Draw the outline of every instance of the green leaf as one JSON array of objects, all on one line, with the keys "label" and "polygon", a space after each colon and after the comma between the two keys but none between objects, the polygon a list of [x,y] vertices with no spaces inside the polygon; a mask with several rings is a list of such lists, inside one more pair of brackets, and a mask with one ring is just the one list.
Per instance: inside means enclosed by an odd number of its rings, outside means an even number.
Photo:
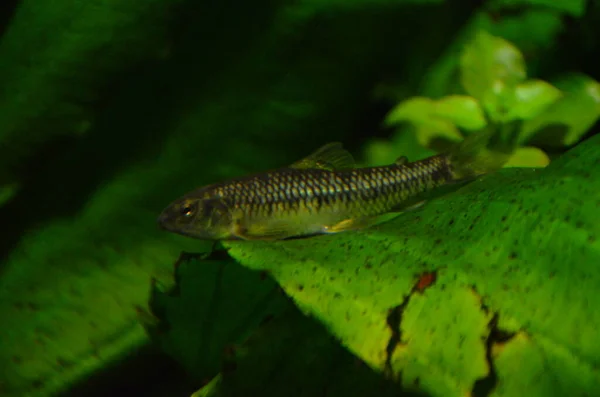
[{"label": "green leaf", "polygon": [[511,121],[517,119],[525,120],[533,118],[537,116],[549,106],[560,98],[562,94],[559,90],[547,82],[539,80],[529,80],[516,86],[516,100],[504,121]]},{"label": "green leaf", "polygon": [[412,131],[401,130],[394,133],[390,140],[374,139],[370,140],[366,145],[364,151],[364,166],[371,166],[388,165],[393,163],[401,156],[406,156],[409,160],[414,161],[428,157],[437,153],[420,144],[415,133]]},{"label": "green leaf", "polygon": [[600,84],[595,80],[583,74],[571,74],[556,82],[556,86],[561,89],[564,95],[536,117],[525,122],[521,134],[521,141],[549,146],[570,146],[577,142],[594,124],[600,116]]},{"label": "green leaf", "polygon": [[535,147],[521,147],[516,150],[508,160],[504,167],[543,167],[547,166],[550,162],[548,155],[540,149]]},{"label": "green leaf", "polygon": [[415,97],[400,103],[389,112],[384,121],[385,126],[395,125],[404,122],[410,123],[414,126],[419,144],[425,147],[429,147],[431,141],[437,138],[441,138],[452,141],[458,141],[462,140],[462,135],[452,121],[437,114],[437,107],[436,102],[428,98],[420,97]]},{"label": "green leaf", "polygon": [[463,50],[460,60],[461,83],[467,93],[479,101],[492,120],[501,121],[507,111],[509,111],[514,101],[514,93],[516,86],[526,78],[525,62],[521,53],[515,46],[502,38],[493,36],[483,31],[479,31]]},{"label": "green leaf", "polygon": [[497,396],[521,395],[521,389],[533,396],[559,395],[578,396],[593,395],[600,386],[600,346],[596,337],[600,331],[600,313],[595,309],[600,303],[600,271],[597,265],[600,261],[600,171],[600,136],[595,136],[541,170],[504,169],[443,198],[429,203],[422,210],[405,214],[392,221],[366,230],[285,242],[227,243],[230,255],[248,268],[268,270],[304,312],[321,320],[346,347],[378,371],[398,376],[404,385],[419,381],[420,389],[434,396],[492,395]]},{"label": "green leaf", "polygon": [[470,131],[478,130],[486,126],[485,116],[478,102],[472,97],[457,95],[452,95],[440,99],[435,102],[435,114],[440,116],[446,118],[460,128]]},{"label": "green leaf", "polygon": [[23,162],[40,143],[44,143],[63,135],[77,137],[89,133],[96,117],[94,105],[103,95],[107,83],[141,62],[151,63],[157,61],[166,47],[165,35],[166,23],[165,18],[180,1],[150,0],[144,3],[127,3],[117,0],[95,2],[41,0],[34,3],[20,2],[0,44],[0,85],[3,89],[0,93],[0,169],[9,169]]}]

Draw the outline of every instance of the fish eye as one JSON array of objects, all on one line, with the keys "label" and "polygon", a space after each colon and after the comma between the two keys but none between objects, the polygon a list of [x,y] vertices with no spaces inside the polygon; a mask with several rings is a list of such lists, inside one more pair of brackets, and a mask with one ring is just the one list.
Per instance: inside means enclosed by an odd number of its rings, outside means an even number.
[{"label": "fish eye", "polygon": [[197,207],[197,204],[192,202],[188,202],[183,204],[180,208],[180,214],[185,217],[188,218],[194,215],[196,211]]}]

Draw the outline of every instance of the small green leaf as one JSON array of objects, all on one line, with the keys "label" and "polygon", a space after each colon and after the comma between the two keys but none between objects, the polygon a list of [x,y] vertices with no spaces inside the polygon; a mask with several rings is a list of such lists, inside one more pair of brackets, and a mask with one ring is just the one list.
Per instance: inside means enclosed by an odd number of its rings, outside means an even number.
[{"label": "small green leaf", "polygon": [[407,122],[420,123],[427,119],[434,111],[434,104],[431,99],[423,97],[415,97],[401,102],[397,105],[389,112],[384,121],[384,125],[389,126],[398,124],[402,122]]},{"label": "small green leaf", "polygon": [[546,153],[540,149],[535,147],[522,147],[517,149],[516,149],[505,165],[505,167],[543,167],[547,166],[550,162],[550,160]]},{"label": "small green leaf", "polygon": [[471,131],[477,130],[486,126],[485,116],[477,100],[469,96],[451,95],[438,100],[435,104],[435,113],[440,116],[448,119],[460,128]]},{"label": "small green leaf", "polygon": [[415,97],[402,102],[390,111],[384,122],[385,125],[395,125],[403,122],[407,122],[414,126],[419,144],[427,148],[435,138],[445,138],[451,141],[459,141],[463,139],[462,135],[452,121],[436,114],[437,106],[435,102],[429,98],[419,97]]},{"label": "small green leaf", "polygon": [[600,116],[600,84],[595,80],[583,74],[571,74],[554,84],[563,91],[563,96],[552,104],[543,112],[533,119],[525,121],[521,134],[521,141],[536,144],[542,144],[548,146],[570,146],[577,142],[594,124]]},{"label": "small green leaf", "polygon": [[485,110],[493,120],[501,120],[503,116],[510,108],[514,99],[514,91],[517,85],[526,79],[526,69],[523,57],[518,48],[502,38],[493,36],[483,31],[476,34],[473,40],[463,50],[460,60],[461,83],[466,92],[480,102]]},{"label": "small green leaf", "polygon": [[559,90],[547,82],[540,80],[529,80],[518,85],[515,92],[515,102],[510,110],[510,114],[504,121],[511,121],[516,119],[520,119],[524,120],[536,117],[550,105],[558,100],[562,94]]}]

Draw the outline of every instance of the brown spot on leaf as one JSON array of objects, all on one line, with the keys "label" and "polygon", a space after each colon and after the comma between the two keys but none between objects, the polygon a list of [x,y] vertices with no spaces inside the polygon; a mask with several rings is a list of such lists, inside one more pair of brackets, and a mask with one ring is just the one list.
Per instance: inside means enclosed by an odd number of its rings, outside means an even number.
[{"label": "brown spot on leaf", "polygon": [[422,293],[428,288],[436,281],[437,275],[435,271],[431,272],[425,272],[419,275],[419,278],[414,286],[414,291],[421,293]]}]

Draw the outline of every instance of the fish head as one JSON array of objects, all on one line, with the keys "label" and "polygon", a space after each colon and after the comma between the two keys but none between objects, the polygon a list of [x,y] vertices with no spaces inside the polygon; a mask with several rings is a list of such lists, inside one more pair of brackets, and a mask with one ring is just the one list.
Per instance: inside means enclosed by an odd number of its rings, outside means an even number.
[{"label": "fish head", "polygon": [[231,238],[231,231],[232,217],[228,207],[223,199],[218,197],[204,196],[206,197],[184,197],[173,202],[162,211],[158,218],[158,224],[163,229],[178,234],[202,240],[221,240]]}]

